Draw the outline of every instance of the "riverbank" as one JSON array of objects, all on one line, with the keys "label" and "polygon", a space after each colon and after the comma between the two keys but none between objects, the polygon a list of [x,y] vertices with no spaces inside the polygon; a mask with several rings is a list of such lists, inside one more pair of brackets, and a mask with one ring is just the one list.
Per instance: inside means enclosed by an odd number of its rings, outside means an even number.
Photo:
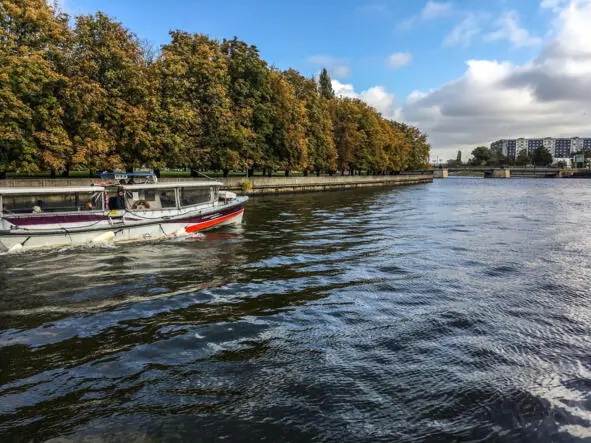
[{"label": "riverbank", "polygon": [[[345,176],[269,177],[232,177],[215,179],[224,183],[223,189],[250,195],[263,195],[283,193],[293,193],[317,191],[331,191],[343,189],[384,186],[400,186],[427,183],[433,182],[433,171],[412,171],[397,175],[363,176]],[[95,184],[102,180],[98,178],[69,178],[47,179],[20,179],[12,179],[0,180],[0,187],[38,187],[61,186],[83,186]],[[173,177],[162,177],[159,182],[172,182],[196,180],[195,178]]]}]

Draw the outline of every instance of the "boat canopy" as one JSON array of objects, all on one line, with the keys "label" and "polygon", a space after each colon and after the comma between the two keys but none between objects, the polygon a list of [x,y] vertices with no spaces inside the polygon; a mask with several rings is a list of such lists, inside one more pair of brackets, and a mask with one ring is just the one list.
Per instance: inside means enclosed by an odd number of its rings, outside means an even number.
[{"label": "boat canopy", "polygon": [[206,187],[220,187],[224,184],[220,182],[210,181],[179,181],[179,182],[153,183],[123,185],[119,185],[122,189],[131,191],[143,189],[166,189],[183,188]]},{"label": "boat canopy", "polygon": [[67,187],[20,187],[0,188],[0,195],[30,195],[32,194],[37,195],[52,194],[75,193],[91,193],[104,191],[105,188],[101,186],[95,186]]}]

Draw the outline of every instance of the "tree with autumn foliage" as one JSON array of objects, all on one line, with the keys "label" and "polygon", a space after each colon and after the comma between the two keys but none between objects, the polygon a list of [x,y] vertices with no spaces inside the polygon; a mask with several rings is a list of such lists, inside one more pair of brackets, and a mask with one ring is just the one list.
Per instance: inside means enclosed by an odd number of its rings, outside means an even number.
[{"label": "tree with autumn foliage", "polygon": [[292,69],[282,71],[269,67],[261,57],[257,48],[236,38],[219,41],[204,35],[175,30],[170,32],[170,41],[156,51],[117,21],[100,12],[71,19],[42,0],[3,0],[0,4],[0,175],[9,170],[31,173],[46,171],[67,174],[73,168],[95,171],[120,167],[189,167],[196,173],[201,169],[221,170],[225,176],[232,170],[247,170],[250,176],[256,168],[270,174],[274,171],[313,173],[383,174],[427,167],[430,148],[426,136],[415,127],[385,119],[373,108],[359,99],[336,97],[327,69],[322,69],[317,83]]},{"label": "tree with autumn foliage", "polygon": [[308,166],[308,142],[305,129],[308,125],[308,121],[304,102],[296,97],[294,88],[290,85],[279,71],[270,70],[271,101],[273,108],[272,130],[268,138],[268,154],[266,158],[267,165],[275,169],[283,169],[287,175],[294,170],[306,170]]},{"label": "tree with autumn foliage", "polygon": [[85,167],[93,170],[117,167],[132,167],[154,162],[158,155],[147,125],[147,106],[150,95],[142,51],[139,40],[120,24],[100,12],[96,14],[77,17],[73,33],[73,41],[68,55],[67,72],[69,79],[66,114],[64,123],[74,147],[70,164],[79,167]]},{"label": "tree with autumn foliage", "polygon": [[4,0],[0,5],[0,164],[2,171],[17,169],[27,172],[37,172],[41,170],[55,171],[63,169],[71,153],[72,145],[62,122],[64,114],[64,94],[68,86],[68,79],[62,72],[63,61],[70,35],[66,15],[55,12],[44,0]]},{"label": "tree with autumn foliage", "polygon": [[322,97],[313,79],[307,79],[296,71],[291,68],[283,73],[283,75],[293,88],[297,99],[303,102],[306,109],[306,113],[307,123],[305,127],[305,135],[307,139],[308,161],[308,167],[303,169],[305,174],[311,171],[315,171],[318,176],[323,171],[334,171],[337,167],[337,159],[338,155],[334,144],[333,131],[333,125],[330,116],[329,102]]}]

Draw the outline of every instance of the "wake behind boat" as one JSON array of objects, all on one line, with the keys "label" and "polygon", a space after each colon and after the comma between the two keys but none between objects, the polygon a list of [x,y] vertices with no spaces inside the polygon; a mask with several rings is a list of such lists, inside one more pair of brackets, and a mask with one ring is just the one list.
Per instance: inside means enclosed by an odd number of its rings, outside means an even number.
[{"label": "wake behind boat", "polygon": [[241,224],[247,197],[220,190],[222,183],[213,181],[202,181],[158,183],[155,176],[148,174],[109,174],[102,177],[110,180],[93,186],[71,187],[0,188],[0,252],[49,247],[109,242],[119,243],[179,237],[229,224]]}]

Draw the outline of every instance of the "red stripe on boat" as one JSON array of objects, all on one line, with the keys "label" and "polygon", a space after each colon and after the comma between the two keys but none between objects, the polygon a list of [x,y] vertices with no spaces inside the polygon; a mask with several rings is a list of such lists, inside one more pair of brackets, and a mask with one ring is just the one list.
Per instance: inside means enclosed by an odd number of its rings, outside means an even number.
[{"label": "red stripe on boat", "polygon": [[210,227],[228,220],[229,219],[239,215],[243,213],[245,209],[240,209],[239,211],[223,216],[203,222],[188,226],[185,229],[187,233],[195,232],[200,230],[205,229]]}]

